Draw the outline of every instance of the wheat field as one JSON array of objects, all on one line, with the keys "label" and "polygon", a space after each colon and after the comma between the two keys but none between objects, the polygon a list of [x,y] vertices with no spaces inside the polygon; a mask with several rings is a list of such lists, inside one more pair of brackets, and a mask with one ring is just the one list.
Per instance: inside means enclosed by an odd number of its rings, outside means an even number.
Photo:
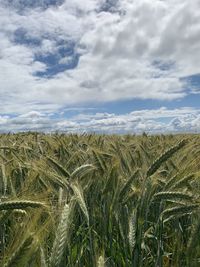
[{"label": "wheat field", "polygon": [[19,133],[21,134],[0,134],[0,267],[102,267],[106,266],[133,267],[166,267],[173,266],[191,267],[200,266],[200,208],[200,135],[166,135],[149,136],[145,134],[139,136],[129,135],[63,134]]}]

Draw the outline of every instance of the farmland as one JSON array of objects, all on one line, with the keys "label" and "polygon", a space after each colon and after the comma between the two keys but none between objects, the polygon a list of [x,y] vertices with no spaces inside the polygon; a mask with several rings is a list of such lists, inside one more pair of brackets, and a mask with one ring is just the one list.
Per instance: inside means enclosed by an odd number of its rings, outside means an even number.
[{"label": "farmland", "polygon": [[162,135],[148,136],[144,134],[140,136],[128,135],[120,136],[116,135],[74,134],[56,134],[48,135],[36,133],[23,133],[19,134],[0,134],[0,267],[68,267],[98,267],[109,266],[130,267],[177,266],[190,267],[200,266],[200,214],[199,210],[200,194],[200,135]]}]

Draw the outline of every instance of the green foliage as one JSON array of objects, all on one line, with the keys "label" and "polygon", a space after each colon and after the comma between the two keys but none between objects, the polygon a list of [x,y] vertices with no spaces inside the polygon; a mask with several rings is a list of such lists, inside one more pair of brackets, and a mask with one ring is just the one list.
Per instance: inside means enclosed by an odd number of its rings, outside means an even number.
[{"label": "green foliage", "polygon": [[[29,237],[23,241],[22,241],[20,245],[6,261],[7,262],[3,264],[3,267],[24,266],[25,266],[24,263],[24,259],[27,255],[27,251],[29,251],[31,247],[31,245],[33,241],[33,237],[29,236],[31,237]],[[27,258],[25,261],[26,262],[27,262]]]},{"label": "green foliage", "polygon": [[200,135],[171,135],[149,136],[145,134],[141,136],[128,135],[120,136],[115,135],[77,134],[57,134],[48,135],[36,133],[14,134],[0,135],[0,266],[7,267],[92,267],[152,267],[156,266],[167,267],[192,267],[199,266],[200,252],[199,232],[200,234],[199,211],[200,189],[200,156],[199,151]]},{"label": "green foliage", "polygon": [[21,200],[14,200],[10,201],[5,201],[0,203],[0,210],[4,210],[17,209],[36,208],[43,207],[44,205],[43,203],[35,201]]}]

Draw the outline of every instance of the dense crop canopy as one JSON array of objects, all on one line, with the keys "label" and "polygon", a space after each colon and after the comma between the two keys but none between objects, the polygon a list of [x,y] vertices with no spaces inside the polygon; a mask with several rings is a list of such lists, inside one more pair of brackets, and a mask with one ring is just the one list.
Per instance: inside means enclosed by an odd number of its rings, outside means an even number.
[{"label": "dense crop canopy", "polygon": [[138,136],[130,135],[120,136],[87,134],[77,135],[26,133],[19,134],[0,135],[0,267],[101,267],[105,266],[112,267],[140,267],[199,266],[200,250],[200,219],[199,215],[200,179],[200,136],[196,135]]}]

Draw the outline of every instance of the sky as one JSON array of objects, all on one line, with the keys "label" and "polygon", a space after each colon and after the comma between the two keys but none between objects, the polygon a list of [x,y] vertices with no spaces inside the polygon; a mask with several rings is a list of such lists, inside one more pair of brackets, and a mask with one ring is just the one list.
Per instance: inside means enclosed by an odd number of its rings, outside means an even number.
[{"label": "sky", "polygon": [[0,132],[37,131],[52,132],[56,131],[67,132],[131,133],[159,133],[200,132],[200,0],[45,0],[0,0]]}]

